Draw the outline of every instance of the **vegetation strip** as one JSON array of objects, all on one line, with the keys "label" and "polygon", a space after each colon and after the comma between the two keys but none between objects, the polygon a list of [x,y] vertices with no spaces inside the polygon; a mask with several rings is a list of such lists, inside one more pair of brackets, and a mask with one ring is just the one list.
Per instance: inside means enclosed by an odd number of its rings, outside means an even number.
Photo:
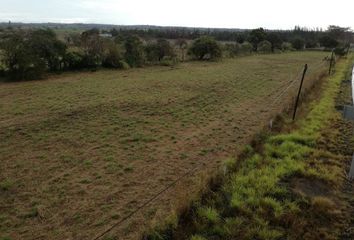
[{"label": "vegetation strip", "polygon": [[[335,111],[335,99],[339,91],[341,81],[345,78],[348,71],[348,66],[354,58],[350,57],[347,61],[343,61],[338,64],[336,74],[325,83],[323,92],[319,101],[312,103],[311,110],[307,116],[298,123],[299,127],[290,133],[271,136],[265,136],[261,150],[256,150],[249,146],[246,151],[248,156],[235,173],[231,174],[217,191],[211,191],[209,195],[196,203],[185,219],[180,219],[179,224],[175,222],[170,225],[167,230],[162,231],[156,230],[146,238],[151,239],[190,239],[194,240],[213,239],[278,239],[285,237],[292,239],[332,239],[338,236],[338,227],[334,223],[331,229],[326,229],[338,215],[333,198],[315,195],[308,197],[291,190],[290,184],[298,179],[317,188],[329,184],[334,188],[340,186],[342,181],[342,173],[341,162],[344,156],[331,152],[329,147],[321,148],[320,144],[323,139],[321,132],[340,118],[340,114]],[[232,160],[227,163],[230,169],[234,169],[236,161]],[[331,142],[331,138],[324,141]],[[335,129],[329,130],[336,133]]]}]

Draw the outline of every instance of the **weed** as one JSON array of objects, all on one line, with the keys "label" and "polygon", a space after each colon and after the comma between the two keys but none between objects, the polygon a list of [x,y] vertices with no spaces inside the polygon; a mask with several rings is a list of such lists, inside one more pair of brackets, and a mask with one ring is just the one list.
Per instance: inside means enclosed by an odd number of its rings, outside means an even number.
[{"label": "weed", "polygon": [[0,190],[5,191],[9,191],[14,185],[13,181],[12,181],[8,179],[1,181],[0,184]]},{"label": "weed", "polygon": [[197,213],[199,218],[200,218],[204,221],[208,222],[209,223],[215,223],[219,221],[220,219],[219,212],[218,214],[217,210],[211,207],[200,207],[202,208],[198,208]]}]

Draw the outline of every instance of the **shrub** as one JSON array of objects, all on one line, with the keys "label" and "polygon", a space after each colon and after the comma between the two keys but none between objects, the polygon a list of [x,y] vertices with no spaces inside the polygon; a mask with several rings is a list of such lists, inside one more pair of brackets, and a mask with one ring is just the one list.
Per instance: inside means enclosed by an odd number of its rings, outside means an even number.
[{"label": "shrub", "polygon": [[148,61],[153,62],[161,62],[165,57],[171,58],[175,57],[175,55],[174,50],[169,42],[170,41],[168,41],[164,39],[160,39],[155,42],[148,43],[145,49],[146,56]]},{"label": "shrub", "polygon": [[178,39],[175,43],[176,47],[177,45],[180,50],[181,54],[181,58],[182,62],[185,61],[185,51],[188,47],[188,42],[184,39]]},{"label": "shrub", "polygon": [[82,68],[84,67],[84,63],[83,61],[84,57],[83,54],[77,51],[73,51],[71,52],[67,52],[63,59],[64,63],[64,67],[67,69],[73,70],[77,70]]},{"label": "shrub", "polygon": [[190,240],[205,240],[207,239],[203,237],[198,235],[193,235],[195,236],[192,236]]},{"label": "shrub", "polygon": [[164,57],[166,58],[164,58],[160,61],[160,65],[165,66],[173,66],[177,64],[179,62],[175,59],[177,58]]},{"label": "shrub", "polygon": [[247,55],[252,53],[253,49],[253,48],[252,44],[248,42],[245,42],[241,44],[241,51],[242,53]]},{"label": "shrub", "polygon": [[334,52],[336,55],[343,56],[347,53],[347,48],[343,47],[336,47],[334,50]]},{"label": "shrub", "polygon": [[121,50],[118,45],[114,44],[116,43],[111,42],[107,48],[102,65],[103,67],[110,68],[124,68],[123,63],[123,55]]},{"label": "shrub", "polygon": [[269,41],[265,40],[261,42],[260,42],[257,47],[258,52],[263,53],[268,53],[272,51],[272,45]]},{"label": "shrub", "polygon": [[221,58],[222,54],[221,48],[214,38],[207,36],[202,36],[194,41],[191,46],[188,53],[194,57],[199,60],[214,60],[220,58]]},{"label": "shrub", "polygon": [[121,69],[129,69],[130,67],[128,63],[123,60],[121,60],[120,63]]},{"label": "shrub", "polygon": [[234,57],[240,54],[241,52],[241,45],[239,43],[235,43],[233,44],[227,44],[226,43],[225,48],[229,55],[229,57]]},{"label": "shrub", "polygon": [[293,49],[292,44],[289,42],[283,42],[281,46],[281,49],[284,51],[292,51]]}]

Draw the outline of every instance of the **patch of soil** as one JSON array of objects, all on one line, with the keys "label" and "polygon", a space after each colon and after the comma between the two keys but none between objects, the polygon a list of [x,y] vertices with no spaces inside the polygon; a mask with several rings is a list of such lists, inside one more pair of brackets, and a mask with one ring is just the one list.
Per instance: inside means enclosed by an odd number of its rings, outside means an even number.
[{"label": "patch of soil", "polygon": [[320,180],[316,179],[299,178],[295,178],[291,180],[290,187],[291,191],[297,195],[299,195],[303,197],[311,197],[311,198],[319,196],[325,196],[332,195],[332,194],[327,184]]}]

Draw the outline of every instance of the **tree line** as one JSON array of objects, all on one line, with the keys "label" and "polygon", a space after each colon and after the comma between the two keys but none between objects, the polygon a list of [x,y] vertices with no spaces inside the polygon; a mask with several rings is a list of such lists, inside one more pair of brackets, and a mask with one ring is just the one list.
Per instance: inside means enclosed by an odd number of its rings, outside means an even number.
[{"label": "tree line", "polygon": [[113,29],[109,31],[101,31],[97,29],[91,29],[78,34],[69,34],[61,41],[52,29],[26,29],[14,28],[0,29],[0,74],[12,80],[38,79],[44,77],[47,72],[56,72],[72,70],[89,69],[95,70],[101,67],[123,69],[148,65],[171,65],[187,59],[204,60],[215,60],[224,57],[232,57],[256,53],[266,53],[323,47],[329,49],[335,48],[338,54],[344,54],[353,37],[353,33],[349,29],[335,26],[330,26],[327,31],[307,31],[298,27],[291,31],[267,31],[261,28],[242,32],[220,31],[188,31],[183,28],[170,29],[162,31],[154,29],[146,30],[139,30]]}]

